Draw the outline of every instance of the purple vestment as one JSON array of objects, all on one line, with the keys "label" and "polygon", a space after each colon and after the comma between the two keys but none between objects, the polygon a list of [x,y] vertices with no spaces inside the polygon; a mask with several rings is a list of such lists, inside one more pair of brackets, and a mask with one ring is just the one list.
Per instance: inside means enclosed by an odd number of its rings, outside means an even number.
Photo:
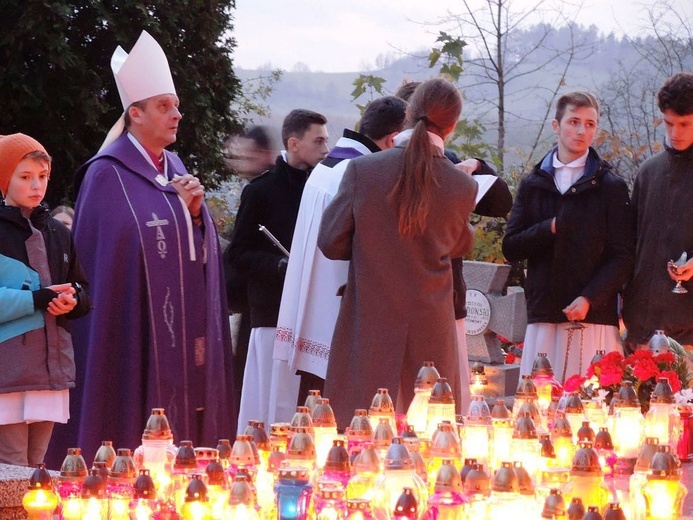
[{"label": "purple vestment", "polygon": [[[207,208],[203,206],[204,229],[193,225],[175,189],[156,182],[157,172],[124,134],[82,168],[87,168],[77,201],[74,236],[89,281],[94,308],[86,318],[76,321],[73,329],[78,375],[78,384],[72,421],[78,423],[79,433],[76,441],[89,462],[102,440],[112,440],[116,447],[137,448],[151,408],[164,407],[172,428],[175,442],[188,438],[197,446],[215,446],[218,439],[232,434],[236,429],[232,397],[231,344],[220,248],[214,225]],[[186,170],[176,155],[166,151],[169,177],[186,174]]]}]

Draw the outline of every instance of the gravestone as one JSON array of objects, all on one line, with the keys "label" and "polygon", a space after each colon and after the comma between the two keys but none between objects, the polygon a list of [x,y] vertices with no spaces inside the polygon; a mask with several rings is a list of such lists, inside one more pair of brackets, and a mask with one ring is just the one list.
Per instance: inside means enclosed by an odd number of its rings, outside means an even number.
[{"label": "gravestone", "polygon": [[464,281],[467,287],[467,303],[466,334],[469,362],[481,362],[489,365],[486,369],[486,373],[491,376],[489,380],[490,391],[498,396],[512,395],[519,379],[519,367],[515,365],[504,365],[503,351],[496,335],[500,335],[513,342],[523,342],[527,323],[526,305],[524,291],[521,287],[509,287],[504,296],[503,289],[512,268],[508,265],[465,260],[463,268]]}]

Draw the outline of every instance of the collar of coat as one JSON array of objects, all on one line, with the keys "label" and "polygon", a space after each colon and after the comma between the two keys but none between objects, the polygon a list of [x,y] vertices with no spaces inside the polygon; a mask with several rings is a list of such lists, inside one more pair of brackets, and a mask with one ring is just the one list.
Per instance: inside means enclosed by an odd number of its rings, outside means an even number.
[{"label": "collar of coat", "polygon": [[693,160],[693,145],[689,146],[686,150],[678,150],[672,147],[669,143],[665,141],[664,143],[664,147],[669,154],[673,157],[677,159],[686,160]]},{"label": "collar of coat", "polygon": [[[4,202],[0,206],[0,220],[5,220],[22,229],[29,230],[27,220],[23,215],[20,207],[6,205]],[[42,203],[31,211],[29,219],[34,227],[42,232],[47,226],[50,219],[48,208]]]},{"label": "collar of coat", "polygon": [[[579,193],[597,186],[605,175],[612,170],[612,166],[600,157],[594,148],[590,147],[583,174],[569,190],[564,195]],[[557,191],[554,181],[554,177],[553,156],[557,149],[557,145],[543,158],[541,162],[534,167],[528,178],[531,183],[537,186],[554,191]]]},{"label": "collar of coat", "polygon": [[268,179],[280,179],[285,182],[290,186],[302,187],[305,183],[310,172],[293,167],[287,162],[282,154],[277,156],[274,168],[273,168],[266,173],[251,180],[250,184],[263,183]]},{"label": "collar of coat", "polygon": [[[116,140],[93,157],[79,168],[75,175],[73,190],[76,201],[83,179],[90,164],[95,161],[102,158],[108,158],[119,163],[129,170],[146,179],[161,191],[177,192],[170,184],[163,186],[156,181],[157,170],[142,154],[130,140],[127,136],[127,132],[123,132]],[[164,150],[169,171],[172,175],[177,174],[181,175],[186,172],[184,165],[178,156],[172,152]]]}]

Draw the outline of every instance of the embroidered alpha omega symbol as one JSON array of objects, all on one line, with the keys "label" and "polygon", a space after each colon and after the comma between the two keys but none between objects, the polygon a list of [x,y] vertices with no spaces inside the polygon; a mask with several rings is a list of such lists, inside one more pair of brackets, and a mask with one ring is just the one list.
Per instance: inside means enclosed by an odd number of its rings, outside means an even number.
[{"label": "embroidered alpha omega symbol", "polygon": [[156,227],[157,250],[159,254],[162,259],[166,257],[167,251],[166,237],[161,226],[165,226],[169,224],[169,221],[166,219],[159,219],[155,213],[152,213],[152,220],[145,223],[147,227]]}]

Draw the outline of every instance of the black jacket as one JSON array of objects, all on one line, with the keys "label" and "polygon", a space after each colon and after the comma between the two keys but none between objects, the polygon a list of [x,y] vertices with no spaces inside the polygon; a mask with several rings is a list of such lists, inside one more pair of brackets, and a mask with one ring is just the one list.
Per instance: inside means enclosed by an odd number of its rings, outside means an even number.
[{"label": "black jacket", "polygon": [[252,181],[244,189],[241,196],[241,201],[226,258],[231,267],[247,278],[247,290],[251,327],[276,327],[284,280],[286,264],[281,265],[281,261],[285,256],[259,229],[260,224],[265,226],[281,243],[286,249],[290,249],[303,190],[309,173],[292,167],[279,155],[273,169]]},{"label": "black jacket", "polygon": [[[474,209],[474,213],[481,216],[506,218],[512,206],[512,196],[505,180],[501,177],[483,160],[477,159],[481,164],[479,171],[473,173],[475,175],[493,175],[499,177],[497,179],[478,203]],[[453,258],[451,262],[453,274],[453,298],[455,314],[455,319],[461,319],[466,317],[466,286],[463,275],[463,259],[459,258]],[[453,163],[457,164],[461,160],[453,161],[446,149],[446,155]]]},{"label": "black jacket", "polygon": [[[567,321],[562,309],[579,296],[583,296],[592,304],[585,321],[594,324],[618,325],[617,295],[632,272],[634,260],[634,244],[632,232],[632,215],[626,183],[611,171],[611,166],[590,149],[583,176],[563,195],[559,192],[554,182],[553,150],[521,181],[503,242],[503,253],[509,261],[527,259],[527,274],[525,290],[529,323],[559,323]],[[556,234],[551,233],[551,220],[556,217]]]}]

